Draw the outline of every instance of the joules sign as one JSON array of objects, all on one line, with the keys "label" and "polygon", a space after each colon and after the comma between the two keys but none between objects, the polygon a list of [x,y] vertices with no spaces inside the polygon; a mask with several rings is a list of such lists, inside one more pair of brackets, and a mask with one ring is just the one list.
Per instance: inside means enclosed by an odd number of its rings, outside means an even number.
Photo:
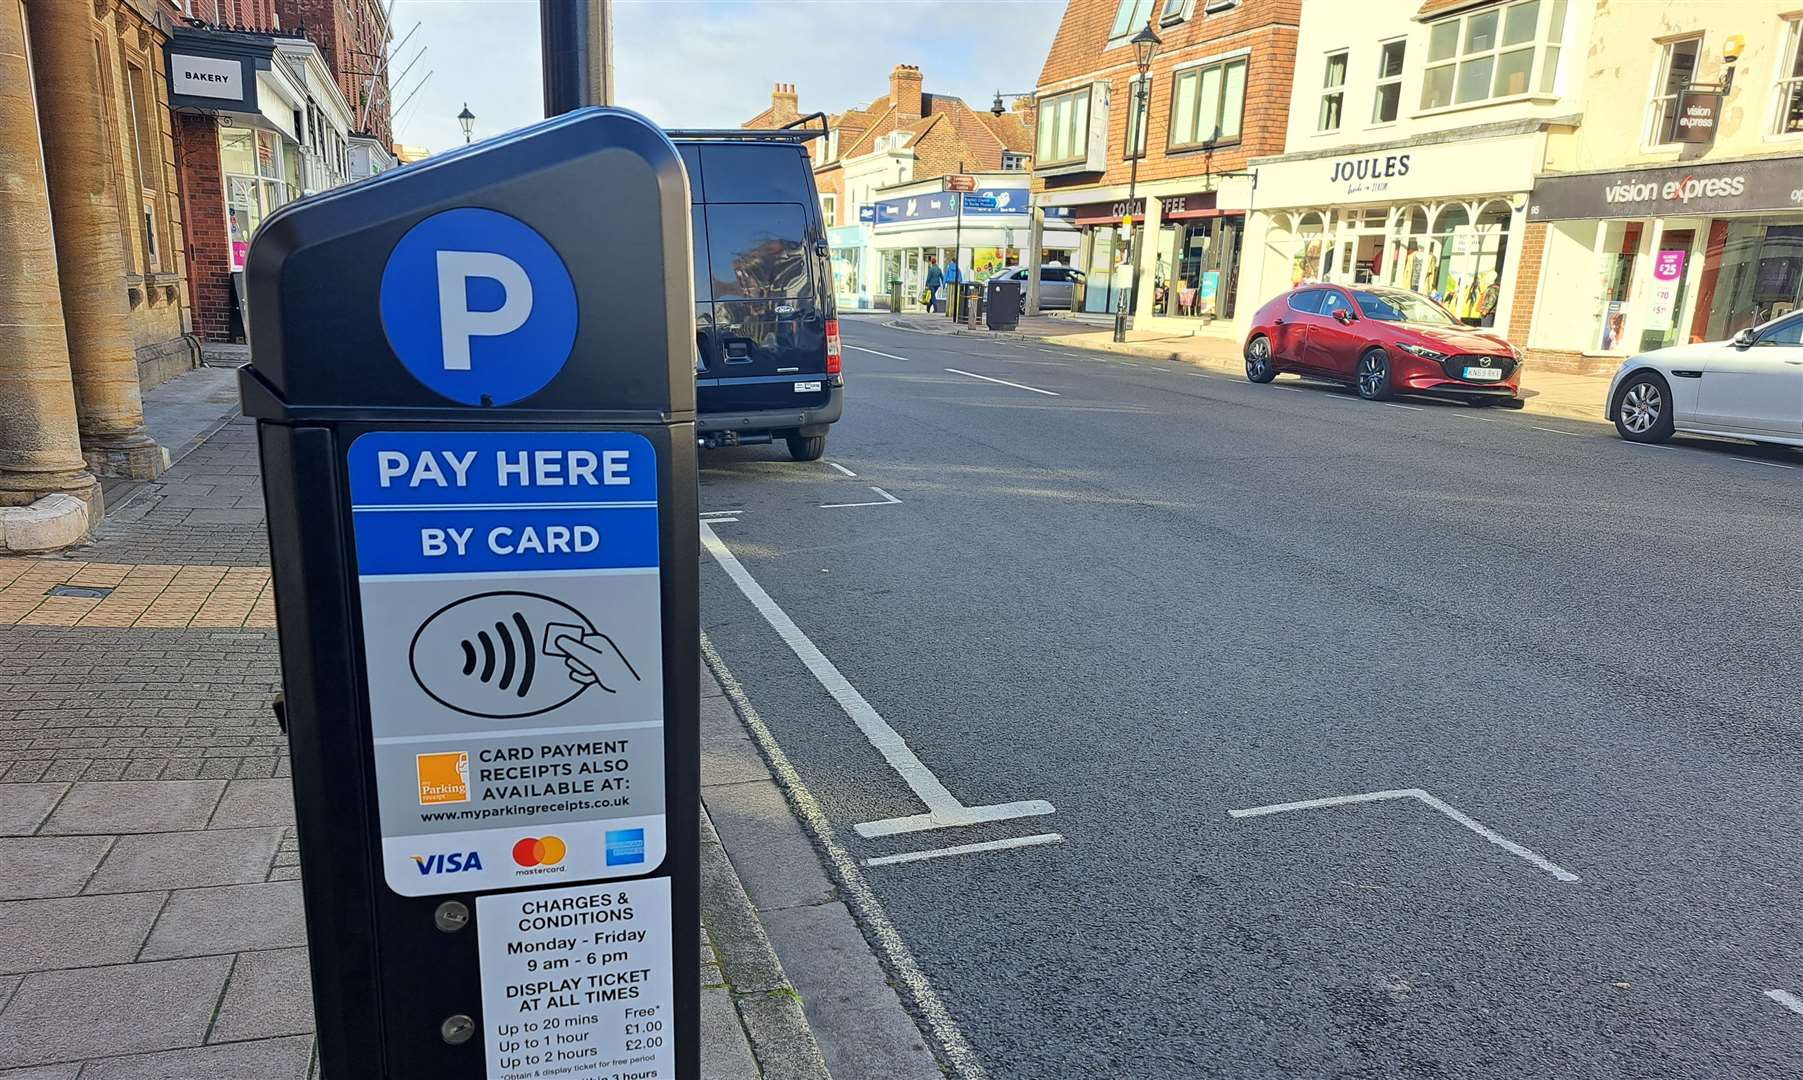
[{"label": "joules sign", "polygon": [[1343,185],[1345,194],[1385,191],[1392,180],[1407,176],[1411,170],[1412,154],[1406,153],[1380,155],[1336,160],[1332,163],[1331,182]]}]

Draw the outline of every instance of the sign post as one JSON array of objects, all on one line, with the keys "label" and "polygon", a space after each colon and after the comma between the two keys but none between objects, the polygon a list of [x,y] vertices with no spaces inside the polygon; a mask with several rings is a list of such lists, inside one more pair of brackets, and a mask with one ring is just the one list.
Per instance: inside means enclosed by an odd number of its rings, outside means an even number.
[{"label": "sign post", "polygon": [[[248,264],[255,363],[241,374],[245,413],[257,420],[269,525],[322,1074],[342,1079],[691,1080],[699,1076],[696,478],[687,187],[677,151],[659,130],[630,112],[588,109],[278,210],[257,233]],[[588,206],[579,235],[568,228],[568,206]]]}]

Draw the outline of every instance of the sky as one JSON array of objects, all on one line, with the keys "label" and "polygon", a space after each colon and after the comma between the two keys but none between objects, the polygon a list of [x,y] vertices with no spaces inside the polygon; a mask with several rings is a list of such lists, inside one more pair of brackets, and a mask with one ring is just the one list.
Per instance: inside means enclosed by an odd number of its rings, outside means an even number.
[{"label": "sky", "polygon": [[[921,67],[927,92],[960,96],[977,108],[987,107],[996,91],[1032,91],[1065,6],[1065,0],[614,0],[616,103],[638,111],[665,127],[736,127],[768,106],[772,83],[795,83],[803,111],[837,112],[886,94],[888,73],[899,62]],[[396,141],[437,151],[462,143],[456,116],[466,103],[475,117],[476,139],[502,133],[543,117],[537,0],[393,0],[394,43],[414,31],[390,60],[391,82],[414,63],[394,92],[396,105],[413,92],[395,125]]]}]

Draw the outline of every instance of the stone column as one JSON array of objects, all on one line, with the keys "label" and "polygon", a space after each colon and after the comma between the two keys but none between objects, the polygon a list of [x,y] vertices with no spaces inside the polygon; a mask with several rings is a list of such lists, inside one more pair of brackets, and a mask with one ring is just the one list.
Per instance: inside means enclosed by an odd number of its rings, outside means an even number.
[{"label": "stone column", "polygon": [[[146,432],[126,288],[127,261],[122,241],[114,159],[99,133],[113,134],[99,119],[109,114],[103,83],[95,62],[93,0],[26,0],[40,122],[55,236],[61,295],[83,452],[91,468],[103,475],[150,479],[164,471],[168,456]],[[162,168],[161,146],[154,144],[141,149]],[[125,176],[132,175],[137,163],[126,161]],[[121,124],[134,125],[136,117],[120,116]],[[110,37],[114,31],[109,22],[102,30]],[[124,219],[136,222],[135,207]]]},{"label": "stone column", "polygon": [[71,527],[77,539],[100,514],[100,489],[81,452],[34,97],[29,73],[23,8],[19,0],[0,0],[0,550],[47,546],[33,537]]}]

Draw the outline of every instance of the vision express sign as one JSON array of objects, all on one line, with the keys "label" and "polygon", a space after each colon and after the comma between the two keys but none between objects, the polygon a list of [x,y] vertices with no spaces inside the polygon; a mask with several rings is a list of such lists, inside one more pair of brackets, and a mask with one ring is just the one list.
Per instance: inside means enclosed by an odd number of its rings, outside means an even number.
[{"label": "vision express sign", "polygon": [[1803,156],[1748,161],[1675,166],[1538,178],[1531,193],[1528,214],[1529,221],[1642,217],[1803,209]]}]

